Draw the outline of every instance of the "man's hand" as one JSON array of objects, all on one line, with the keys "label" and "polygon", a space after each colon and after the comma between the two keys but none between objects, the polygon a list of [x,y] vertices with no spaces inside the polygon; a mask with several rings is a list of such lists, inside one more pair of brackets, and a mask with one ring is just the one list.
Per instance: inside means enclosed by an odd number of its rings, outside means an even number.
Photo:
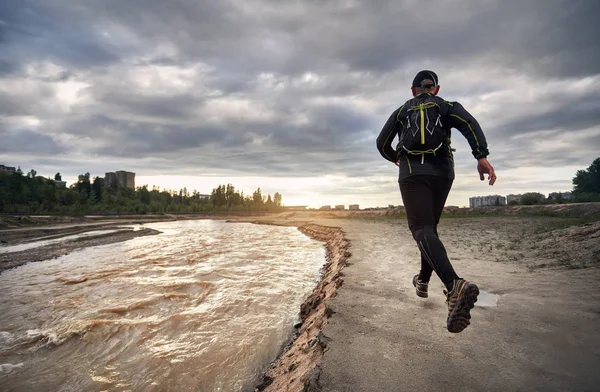
[{"label": "man's hand", "polygon": [[485,178],[484,179],[484,174],[488,174],[489,185],[494,185],[495,181],[496,181],[496,177],[494,169],[487,159],[488,158],[480,158],[478,161],[477,169],[480,175],[480,179],[482,182]]}]

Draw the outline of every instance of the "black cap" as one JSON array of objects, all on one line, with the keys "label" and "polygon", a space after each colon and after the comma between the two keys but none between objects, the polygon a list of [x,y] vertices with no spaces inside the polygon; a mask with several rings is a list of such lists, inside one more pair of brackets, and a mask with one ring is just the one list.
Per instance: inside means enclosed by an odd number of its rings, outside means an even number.
[{"label": "black cap", "polygon": [[423,70],[418,72],[413,81],[412,84],[413,87],[424,88],[428,88],[433,87],[438,85],[438,78],[436,74],[432,71],[427,70]]}]

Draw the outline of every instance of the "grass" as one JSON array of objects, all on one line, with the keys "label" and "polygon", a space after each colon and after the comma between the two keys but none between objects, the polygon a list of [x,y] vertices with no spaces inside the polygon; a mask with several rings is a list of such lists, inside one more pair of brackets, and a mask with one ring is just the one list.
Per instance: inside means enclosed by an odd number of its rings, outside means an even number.
[{"label": "grass", "polygon": [[538,226],[535,230],[533,234],[538,234],[550,232],[555,230],[564,229],[574,226],[578,226],[593,222],[600,220],[600,217],[596,216],[587,216],[589,217],[567,218],[561,218],[550,220],[550,219],[543,222],[543,225]]},{"label": "grass", "polygon": [[455,214],[449,213],[444,213],[441,218],[444,219],[453,219],[476,218],[508,218],[506,219],[514,218],[518,218],[520,217],[515,215],[497,214],[475,214],[477,213],[469,214],[465,214],[459,213]]}]

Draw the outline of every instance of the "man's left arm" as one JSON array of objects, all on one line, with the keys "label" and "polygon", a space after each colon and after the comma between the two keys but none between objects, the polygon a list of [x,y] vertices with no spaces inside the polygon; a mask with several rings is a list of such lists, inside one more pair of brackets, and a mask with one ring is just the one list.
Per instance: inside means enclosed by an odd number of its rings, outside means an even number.
[{"label": "man's left arm", "polygon": [[397,153],[391,146],[394,138],[402,128],[401,122],[397,120],[398,113],[400,109],[394,111],[385,124],[378,137],[377,138],[376,142],[378,150],[383,157],[387,160],[394,163],[398,162]]}]

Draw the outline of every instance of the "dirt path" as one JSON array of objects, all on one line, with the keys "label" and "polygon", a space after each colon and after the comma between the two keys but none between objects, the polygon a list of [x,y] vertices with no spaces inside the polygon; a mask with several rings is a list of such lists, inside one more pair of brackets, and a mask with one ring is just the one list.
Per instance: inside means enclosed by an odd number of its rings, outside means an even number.
[{"label": "dirt path", "polygon": [[[586,243],[587,239],[598,234],[598,224],[555,232],[548,238],[555,238],[536,247],[545,233],[519,234],[515,224],[528,226],[529,222],[502,219],[456,220],[450,219],[442,222],[440,236],[447,239],[448,251],[459,275],[476,282],[483,291],[499,295],[498,305],[494,307],[476,307],[472,312],[472,325],[460,334],[449,334],[445,327],[447,310],[441,284],[437,278],[432,279],[429,299],[416,297],[410,280],[420,266],[417,250],[403,221],[385,223],[352,221],[331,222],[341,226],[351,243],[350,266],[344,269],[344,284],[329,305],[334,312],[323,332],[328,344],[321,366],[319,385],[323,391],[349,392],[354,391],[501,391],[514,390],[575,391],[596,390],[600,377],[597,370],[600,365],[600,270],[594,260],[600,241]],[[564,251],[577,255],[585,246],[590,256],[581,264],[561,264]],[[581,242],[577,242],[575,231],[583,233]],[[513,256],[521,253],[523,257],[513,261]],[[514,250],[506,248],[515,243]]]}]

